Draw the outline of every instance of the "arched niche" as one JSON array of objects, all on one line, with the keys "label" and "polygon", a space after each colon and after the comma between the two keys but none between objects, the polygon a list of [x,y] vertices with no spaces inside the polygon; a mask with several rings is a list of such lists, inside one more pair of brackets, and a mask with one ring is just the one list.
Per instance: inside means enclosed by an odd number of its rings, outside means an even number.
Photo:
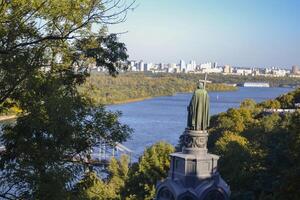
[{"label": "arched niche", "polygon": [[160,189],[157,196],[157,200],[175,200],[174,195],[172,193],[167,187],[164,187]]},{"label": "arched niche", "polygon": [[180,195],[178,199],[181,200],[198,200],[196,196],[190,192],[185,192],[187,193],[182,193],[184,194]]}]

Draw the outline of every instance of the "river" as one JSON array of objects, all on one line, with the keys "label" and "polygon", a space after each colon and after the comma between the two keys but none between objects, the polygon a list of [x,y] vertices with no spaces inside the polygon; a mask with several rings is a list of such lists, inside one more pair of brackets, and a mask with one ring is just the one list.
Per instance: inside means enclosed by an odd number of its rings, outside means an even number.
[{"label": "river", "polygon": [[[173,96],[167,96],[157,97],[137,102],[107,106],[107,109],[114,111],[121,111],[122,115],[120,119],[121,122],[130,126],[134,131],[131,137],[124,145],[133,151],[134,161],[143,153],[144,149],[159,141],[165,141],[174,145],[176,145],[179,137],[185,129],[187,113],[187,105],[188,105],[192,95],[191,93],[179,93]],[[238,107],[243,100],[249,98],[253,99],[257,102],[261,102],[267,99],[274,98],[291,90],[291,88],[245,88],[241,87],[237,91],[217,92],[209,92],[211,104],[210,113],[213,115],[223,112],[230,108]]]},{"label": "river", "polygon": [[[129,103],[109,106],[107,108],[113,111],[121,111],[123,115],[120,120],[123,123],[127,124],[135,130],[131,137],[124,145],[134,151],[135,158],[142,154],[145,148],[159,141],[166,141],[176,146],[179,137],[185,129],[187,113],[187,105],[188,105],[192,95],[191,93],[180,93],[173,96],[169,96],[157,97],[138,102]],[[230,108],[238,107],[244,99],[252,99],[257,102],[261,102],[268,99],[274,98],[291,90],[291,88],[248,88],[241,87],[237,91],[223,92],[209,92],[211,104],[210,113],[213,115],[223,112]]]}]

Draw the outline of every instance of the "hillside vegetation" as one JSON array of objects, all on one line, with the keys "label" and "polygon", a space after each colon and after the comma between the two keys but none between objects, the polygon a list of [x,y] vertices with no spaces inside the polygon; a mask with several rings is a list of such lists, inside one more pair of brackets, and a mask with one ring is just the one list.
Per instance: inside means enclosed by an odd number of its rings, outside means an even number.
[{"label": "hillside vegetation", "polygon": [[[122,74],[115,78],[113,77],[102,74],[92,74],[83,86],[79,87],[80,92],[90,97],[95,105],[123,103],[127,102],[134,101],[157,96],[162,96],[173,95],[179,92],[190,92],[194,91],[197,85],[197,80],[190,80],[177,77],[168,76],[164,77],[151,77],[141,74]],[[222,84],[217,84],[213,83],[206,86],[209,91],[224,91],[235,90],[238,88]]]},{"label": "hillside vegetation", "polygon": [[221,156],[219,164],[219,170],[222,175],[229,184],[232,191],[232,199],[260,199],[264,200],[275,199],[300,199],[300,195],[298,191],[300,183],[300,109],[293,113],[264,113],[263,108],[281,108],[296,109],[295,104],[300,102],[300,89],[299,89],[274,99],[258,104],[251,100],[245,100],[239,108],[231,109],[212,118],[211,123],[211,127],[208,146],[211,151]]}]

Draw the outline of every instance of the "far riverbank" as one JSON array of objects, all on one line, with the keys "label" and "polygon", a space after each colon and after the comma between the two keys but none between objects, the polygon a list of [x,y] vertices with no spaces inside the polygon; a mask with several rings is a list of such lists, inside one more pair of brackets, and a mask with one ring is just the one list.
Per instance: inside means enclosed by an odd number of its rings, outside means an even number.
[{"label": "far riverbank", "polygon": [[[90,98],[95,106],[104,105],[108,105],[121,104],[139,101],[156,97],[165,96],[172,96],[177,94],[175,93],[189,93],[195,90],[197,85],[197,81],[193,80],[186,80],[181,78],[171,77],[148,77],[142,74],[134,74],[121,74],[115,78],[104,74],[92,74],[88,79],[85,84],[79,87],[79,91],[86,96]],[[207,84],[207,91],[233,91],[237,90],[237,87],[229,85],[218,83]]]}]

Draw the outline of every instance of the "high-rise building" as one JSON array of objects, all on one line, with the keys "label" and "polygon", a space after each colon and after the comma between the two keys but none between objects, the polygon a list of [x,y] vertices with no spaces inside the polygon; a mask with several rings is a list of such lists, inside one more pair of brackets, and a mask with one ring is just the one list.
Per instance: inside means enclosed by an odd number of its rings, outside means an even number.
[{"label": "high-rise building", "polygon": [[144,62],[141,60],[139,64],[139,71],[144,71]]},{"label": "high-rise building", "polygon": [[227,73],[226,74],[232,73],[232,67],[229,65],[225,65],[223,68],[223,73]]},{"label": "high-rise building", "polygon": [[200,69],[209,69],[214,68],[214,64],[210,62],[206,62],[208,63],[204,63],[200,65]]},{"label": "high-rise building", "polygon": [[154,66],[153,65],[152,63],[148,63],[144,64],[144,71],[147,71],[145,72],[152,70],[150,69]]},{"label": "high-rise building", "polygon": [[189,63],[191,64],[193,68],[196,68],[196,61],[193,60]]},{"label": "high-rise building", "polygon": [[164,63],[160,63],[158,69],[161,70],[164,68]]},{"label": "high-rise building", "polygon": [[214,62],[212,65],[213,68],[217,68],[217,62]]},{"label": "high-rise building", "polygon": [[186,65],[184,60],[180,60],[180,65],[179,63],[180,69],[179,67],[180,72],[186,72]]},{"label": "high-rise building", "polygon": [[294,65],[293,67],[292,65],[292,74],[296,75],[300,74],[300,71],[299,66]]}]

